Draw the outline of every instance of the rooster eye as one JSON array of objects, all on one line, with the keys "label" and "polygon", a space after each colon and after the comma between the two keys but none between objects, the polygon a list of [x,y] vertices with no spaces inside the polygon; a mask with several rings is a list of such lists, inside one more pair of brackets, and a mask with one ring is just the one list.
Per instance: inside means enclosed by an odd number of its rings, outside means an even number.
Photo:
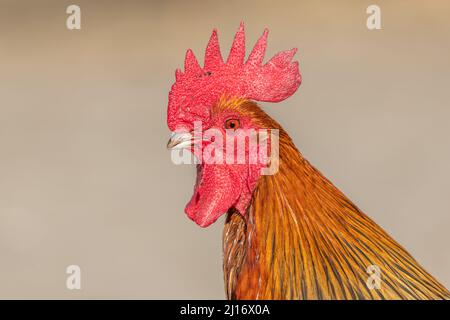
[{"label": "rooster eye", "polygon": [[235,129],[239,128],[240,124],[240,123],[238,119],[228,119],[227,121],[226,119],[225,125],[225,129]]}]

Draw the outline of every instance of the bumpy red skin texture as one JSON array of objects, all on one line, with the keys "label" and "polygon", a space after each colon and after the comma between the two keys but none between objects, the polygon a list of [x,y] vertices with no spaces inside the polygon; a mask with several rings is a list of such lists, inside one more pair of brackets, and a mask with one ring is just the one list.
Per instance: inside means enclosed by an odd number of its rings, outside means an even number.
[{"label": "bumpy red skin texture", "polygon": [[301,83],[301,77],[297,61],[291,61],[297,49],[280,52],[263,65],[263,61],[267,42],[268,32],[267,28],[255,45],[246,62],[244,62],[245,54],[245,36],[243,23],[239,29],[235,36],[227,61],[223,62],[216,30],[213,31],[205,53],[205,66],[201,68],[192,51],[188,49],[185,59],[185,71],[176,70],[176,80],[170,91],[167,115],[167,123],[171,131],[182,130],[192,130],[194,121],[201,120],[207,120],[210,114],[210,109],[224,93],[231,97],[238,97],[256,101],[277,102],[284,100],[295,92]]},{"label": "bumpy red skin texture", "polygon": [[[176,70],[176,80],[170,91],[167,113],[167,121],[169,129],[177,132],[194,130],[194,122],[201,121],[204,130],[211,128],[223,129],[223,116],[218,118],[212,114],[212,108],[222,96],[244,98],[255,101],[278,102],[287,98],[295,92],[301,83],[301,78],[297,61],[291,61],[297,49],[280,52],[263,65],[263,61],[267,42],[267,28],[255,45],[246,62],[244,62],[245,54],[245,38],[244,27],[241,22],[226,63],[222,59],[216,30],[213,31],[205,53],[205,63],[202,69],[191,50],[187,51],[185,61],[185,71]],[[260,174],[261,165],[247,164],[202,164],[199,168],[199,174],[192,199],[186,206],[185,211],[189,217],[202,227],[206,227],[215,221],[230,208],[234,207],[244,216]],[[251,127],[251,119],[244,119],[247,127]]]},{"label": "bumpy red skin texture", "polygon": [[[206,158],[209,153],[203,151],[211,142],[204,141],[199,149],[193,151],[197,158],[202,159],[202,164],[199,164],[197,170],[197,180],[192,197],[185,209],[186,214],[201,227],[206,227],[213,223],[231,207],[235,207],[244,217],[262,168],[266,165],[261,163],[249,164],[248,162],[243,164],[208,164]],[[224,112],[212,116],[209,121],[210,126],[221,132],[222,136],[226,138],[226,133],[224,128],[224,124],[227,119],[239,119],[241,125],[240,129],[260,129],[252,123],[251,119],[234,112]],[[246,159],[249,159],[249,148],[247,144],[245,149]],[[226,150],[224,146],[221,153],[225,154]],[[223,144],[225,147],[225,138]]]},{"label": "bumpy red skin texture", "polygon": [[235,207],[241,214],[245,216],[246,209],[249,203],[259,175],[259,170],[257,166],[237,165],[227,165],[223,164],[213,165],[203,164],[201,171],[201,177],[199,182],[194,189],[194,193],[190,201],[186,206],[185,211],[189,218],[196,222],[200,227],[206,227],[213,223],[231,207]]}]

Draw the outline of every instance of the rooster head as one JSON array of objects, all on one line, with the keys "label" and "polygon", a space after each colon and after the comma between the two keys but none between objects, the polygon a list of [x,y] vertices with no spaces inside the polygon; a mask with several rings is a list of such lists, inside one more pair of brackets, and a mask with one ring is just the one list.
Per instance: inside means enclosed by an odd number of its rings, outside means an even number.
[{"label": "rooster head", "polygon": [[[203,69],[199,64],[192,51],[188,50],[185,57],[184,72],[178,69],[175,74],[176,80],[170,91],[167,113],[167,122],[172,134],[167,147],[193,153],[197,162],[197,179],[192,197],[185,209],[186,215],[202,227],[208,226],[233,207],[245,217],[252,194],[262,170],[269,164],[262,159],[269,154],[267,147],[272,143],[265,130],[276,129],[277,124],[269,119],[254,101],[279,102],[291,96],[297,89],[301,82],[298,62],[291,61],[297,49],[280,52],[263,65],[263,61],[267,42],[268,31],[266,28],[245,62],[245,38],[244,27],[242,23],[236,34],[227,61],[223,61],[218,40],[217,31],[213,31],[206,49]],[[243,146],[239,146],[239,141],[243,142]]]}]

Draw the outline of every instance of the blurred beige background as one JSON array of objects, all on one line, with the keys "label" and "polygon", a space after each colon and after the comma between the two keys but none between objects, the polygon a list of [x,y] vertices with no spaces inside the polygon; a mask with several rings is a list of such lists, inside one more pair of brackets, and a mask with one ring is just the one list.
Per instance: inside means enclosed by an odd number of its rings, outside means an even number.
[{"label": "blurred beige background", "polygon": [[[224,298],[221,263],[221,237],[223,218],[207,230],[199,228],[184,215],[183,210],[192,193],[194,167],[173,165],[165,146],[169,134],[166,124],[167,95],[174,78],[174,69],[182,66],[185,50],[191,47],[201,60],[212,28],[217,27],[225,56],[241,19],[246,23],[248,47],[252,46],[266,25],[270,28],[268,56],[295,46],[299,48],[303,83],[298,92],[287,101],[274,105],[264,104],[266,110],[285,127],[305,156],[369,215],[410,251],[441,282],[450,288],[450,206],[449,201],[450,179],[449,117],[450,83],[450,3],[446,1],[200,1],[0,1],[0,298]],[[82,9],[82,30],[73,32],[66,29],[66,6],[77,3]],[[382,31],[369,31],[366,27],[366,7],[377,3],[382,9]],[[82,291],[69,291],[66,287],[66,266],[76,264],[82,268]]]}]

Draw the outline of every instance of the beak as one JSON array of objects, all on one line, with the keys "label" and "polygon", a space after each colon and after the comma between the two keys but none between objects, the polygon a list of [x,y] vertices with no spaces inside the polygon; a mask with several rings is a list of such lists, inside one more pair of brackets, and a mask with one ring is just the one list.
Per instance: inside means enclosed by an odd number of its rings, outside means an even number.
[{"label": "beak", "polygon": [[188,147],[192,145],[194,141],[193,142],[193,137],[192,133],[188,132],[185,132],[181,133],[172,133],[170,138],[167,144],[167,148],[170,149],[180,149]]}]

